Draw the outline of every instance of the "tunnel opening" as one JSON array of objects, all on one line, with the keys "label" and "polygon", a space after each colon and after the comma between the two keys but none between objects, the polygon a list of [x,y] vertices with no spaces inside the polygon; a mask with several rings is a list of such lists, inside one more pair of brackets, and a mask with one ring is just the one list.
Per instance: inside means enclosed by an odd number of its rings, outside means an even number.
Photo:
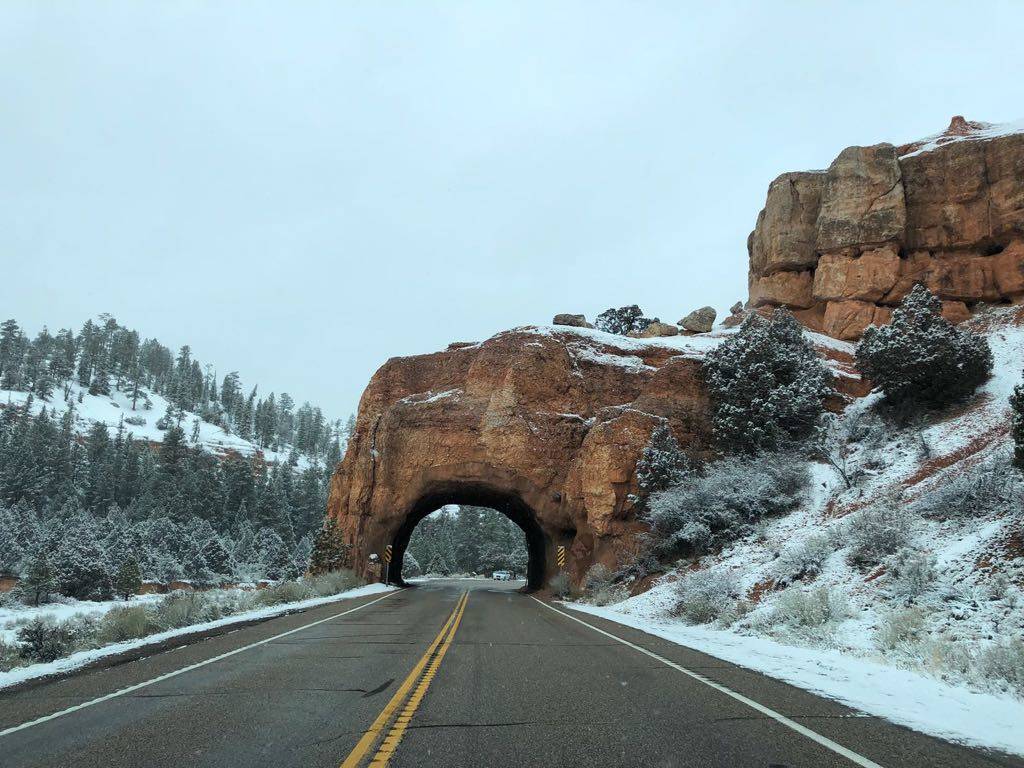
[{"label": "tunnel opening", "polygon": [[487,508],[501,513],[515,524],[524,534],[527,555],[526,574],[526,591],[535,591],[544,587],[546,571],[547,537],[540,526],[532,509],[515,495],[498,491],[479,485],[461,485],[425,494],[413,505],[392,542],[393,551],[390,578],[393,583],[405,585],[403,564],[410,540],[416,527],[427,516],[449,505]]}]

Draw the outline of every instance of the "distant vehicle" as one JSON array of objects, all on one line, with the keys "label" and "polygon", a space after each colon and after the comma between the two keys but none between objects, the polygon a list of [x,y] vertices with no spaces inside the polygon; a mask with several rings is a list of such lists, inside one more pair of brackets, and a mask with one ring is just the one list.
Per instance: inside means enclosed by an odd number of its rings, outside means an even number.
[{"label": "distant vehicle", "polygon": [[501,570],[492,572],[492,578],[495,580],[512,580],[513,576],[509,571]]}]

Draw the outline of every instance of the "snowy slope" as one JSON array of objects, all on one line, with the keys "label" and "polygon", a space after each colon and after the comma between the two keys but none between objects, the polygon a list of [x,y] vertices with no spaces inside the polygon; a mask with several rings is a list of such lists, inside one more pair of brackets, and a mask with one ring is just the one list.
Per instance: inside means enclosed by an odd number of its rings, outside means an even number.
[{"label": "snowy slope", "polygon": [[[58,418],[66,412],[69,407],[73,407],[76,415],[76,431],[84,435],[97,421],[105,424],[113,438],[122,419],[133,418],[145,420],[141,425],[124,423],[124,430],[136,439],[156,443],[162,443],[164,432],[157,427],[157,422],[167,411],[169,403],[162,395],[145,390],[137,402],[137,410],[132,410],[131,395],[113,388],[110,396],[92,395],[86,389],[73,382],[67,402],[63,396],[63,387],[55,388],[49,402],[33,397],[32,414],[38,414],[44,407]],[[219,426],[200,420],[198,445],[204,449],[221,455],[232,452],[247,456],[260,452],[270,463],[287,459],[288,451],[275,452],[226,431]],[[24,405],[31,394],[23,391],[0,390],[0,407]],[[190,439],[194,421],[200,417],[186,410],[180,425]],[[144,410],[143,402],[148,399],[152,406]],[[300,466],[305,458],[300,456]]]},{"label": "snowy slope", "polygon": [[[1020,496],[1009,495],[1005,505],[982,514],[914,516],[911,521],[915,549],[934,557],[936,581],[914,602],[898,596],[886,566],[864,569],[849,564],[846,531],[854,513],[881,499],[892,499],[893,507],[912,509],[915,502],[981,467],[1006,462],[1012,449],[1008,397],[1024,371],[1024,307],[992,309],[968,322],[991,343],[995,374],[967,403],[934,417],[920,427],[875,429],[875,441],[851,441],[845,459],[847,471],[860,475],[849,490],[838,471],[827,463],[812,464],[812,479],[806,501],[794,513],[765,522],[757,533],[699,561],[696,569],[732,575],[748,610],[703,627],[690,627],[674,616],[678,580],[692,572],[667,574],[648,591],[598,611],[686,644],[789,680],[921,730],[1024,754],[1024,739],[1018,729],[1024,710],[1020,689],[981,672],[986,652],[1011,639],[1024,639],[1024,510],[1017,508]],[[787,589],[808,592],[822,587],[846,604],[842,617],[820,626],[797,626],[779,619],[778,607]],[[827,540],[829,551],[818,576],[779,586],[782,556],[811,540]],[[874,393],[851,404],[841,418],[842,428],[869,417],[879,395]],[[864,685],[865,664],[901,670],[890,677],[875,675],[870,685]],[[888,643],[886,632],[901,622],[914,629],[904,639]],[[993,718],[998,702],[1005,702],[1013,718]],[[920,695],[906,696],[917,678]],[[916,701],[917,716],[904,705]]]}]

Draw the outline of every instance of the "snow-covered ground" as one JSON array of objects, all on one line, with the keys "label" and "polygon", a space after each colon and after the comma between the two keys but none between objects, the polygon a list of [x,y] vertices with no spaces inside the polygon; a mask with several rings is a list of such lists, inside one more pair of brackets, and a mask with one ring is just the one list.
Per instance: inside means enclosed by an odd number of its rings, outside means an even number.
[{"label": "snow-covered ground", "polygon": [[[28,680],[71,671],[99,659],[165,641],[169,639],[243,622],[274,617],[285,613],[314,607],[342,600],[394,591],[398,588],[376,583],[358,587],[337,594],[259,608],[205,623],[174,629],[134,640],[109,645],[99,648],[77,652],[53,662],[32,664],[0,673],[0,689]],[[123,601],[104,603],[81,603],[75,606],[43,606],[37,614],[54,616],[61,619],[85,612],[101,614],[114,607],[126,605]],[[16,611],[17,617],[22,617],[35,608]],[[145,602],[147,598],[143,597],[135,602]]]},{"label": "snow-covered ground", "polygon": [[[1024,641],[1024,510],[1017,508],[1021,491],[1007,493],[1007,503],[979,512],[914,514],[914,504],[984,466],[1005,465],[1011,450],[1009,396],[1024,371],[1024,306],[992,310],[971,320],[971,326],[987,335],[994,357],[994,376],[966,403],[915,426],[898,429],[872,413],[880,395],[874,393],[849,405],[837,424],[842,437],[835,459],[854,480],[850,489],[832,464],[813,463],[808,498],[793,513],[763,522],[753,534],[698,562],[697,571],[721,574],[734,584],[744,608],[702,627],[689,626],[674,616],[679,578],[687,578],[692,570],[666,575],[648,591],[607,608],[572,606],[618,620],[844,701],[854,707],[944,737],[1024,754],[1024,704],[1008,679],[982,673],[984,658],[1013,640]],[[894,513],[910,510],[911,549],[934,561],[933,581],[913,600],[899,594],[891,565],[862,568],[850,564],[847,531],[854,513],[879,502],[891,504]],[[780,607],[793,591],[808,593],[816,590],[838,596],[837,616],[815,627],[780,620]],[[786,556],[809,543],[827,551],[818,574],[797,580],[782,571]],[[1024,669],[1009,676],[1024,680]]]},{"label": "snow-covered ground", "polygon": [[141,605],[149,605],[160,601],[165,595],[149,594],[133,596],[127,600],[91,601],[82,601],[71,598],[59,597],[61,602],[51,603],[35,606],[0,607],[0,642],[14,643],[18,629],[39,616],[59,622],[78,617],[99,618],[114,608]]},{"label": "snow-covered ground", "polygon": [[[113,438],[123,419],[141,420],[142,424],[132,424],[125,421],[123,425],[126,434],[131,433],[135,439],[156,443],[162,443],[165,431],[158,428],[157,422],[166,414],[169,404],[163,396],[146,390],[136,403],[136,410],[132,409],[131,393],[122,392],[113,387],[110,396],[93,395],[76,383],[71,383],[69,395],[65,401],[63,387],[55,388],[48,402],[33,396],[31,412],[37,415],[44,407],[58,419],[73,405],[76,418],[76,431],[84,435],[93,424],[99,422],[105,424]],[[191,440],[194,421],[199,420],[198,446],[221,455],[232,452],[247,456],[260,452],[267,461],[274,463],[287,459],[287,451],[276,452],[229,433],[219,426],[202,420],[194,413],[186,411],[180,423],[187,436]],[[0,406],[23,406],[31,394],[27,392],[0,389]],[[149,409],[143,407],[146,400],[152,405]],[[300,457],[300,467],[304,466],[305,457]]]},{"label": "snow-covered ground", "polygon": [[566,607],[612,620],[716,657],[769,675],[807,690],[839,701],[850,707],[947,740],[1024,755],[1024,702],[1007,697],[977,692],[948,684],[922,674],[900,669],[831,649],[796,647],[765,638],[741,635],[735,632],[683,625],[678,622],[637,615],[623,608],[604,608],[568,602]]}]

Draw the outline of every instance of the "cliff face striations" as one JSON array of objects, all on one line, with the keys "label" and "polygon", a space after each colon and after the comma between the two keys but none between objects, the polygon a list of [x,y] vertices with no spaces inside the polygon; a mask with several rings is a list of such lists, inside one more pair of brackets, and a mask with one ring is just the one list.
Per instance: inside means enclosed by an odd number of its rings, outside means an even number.
[{"label": "cliff face striations", "polygon": [[944,134],[901,147],[885,144],[844,149],[826,171],[785,173],[770,184],[766,204],[748,241],[750,306],[788,306],[807,326],[841,339],[856,340],[868,325],[887,323],[892,309],[919,281],[943,299],[945,316],[956,322],[967,318],[977,303],[1019,302],[1024,296],[1024,126],[993,126],[956,117]]}]

